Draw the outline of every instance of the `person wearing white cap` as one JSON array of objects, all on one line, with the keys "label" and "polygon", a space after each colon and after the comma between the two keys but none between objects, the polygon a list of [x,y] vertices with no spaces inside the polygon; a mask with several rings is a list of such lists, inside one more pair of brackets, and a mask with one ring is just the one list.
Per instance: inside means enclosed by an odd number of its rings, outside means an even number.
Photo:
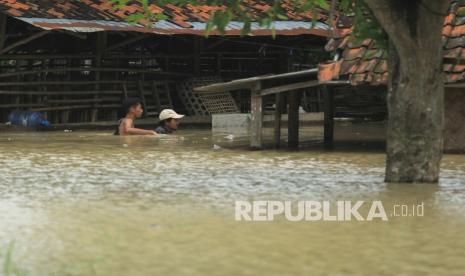
[{"label": "person wearing white cap", "polygon": [[155,131],[159,134],[168,134],[172,133],[177,130],[179,123],[179,119],[183,118],[186,115],[177,114],[174,110],[170,109],[165,109],[163,110],[162,110],[159,116],[159,121],[160,119],[159,125],[156,129]]}]

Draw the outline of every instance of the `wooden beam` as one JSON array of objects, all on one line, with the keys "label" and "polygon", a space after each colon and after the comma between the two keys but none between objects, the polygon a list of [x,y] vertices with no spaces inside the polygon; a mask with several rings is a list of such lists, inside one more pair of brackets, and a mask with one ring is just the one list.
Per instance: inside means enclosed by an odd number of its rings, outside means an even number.
[{"label": "wooden beam", "polygon": [[235,90],[250,89],[252,88],[257,81],[253,80],[255,81],[233,81],[226,83],[219,83],[206,86],[198,87],[194,88],[194,91],[199,92],[211,92],[215,93],[220,92],[227,92]]},{"label": "wooden beam", "polygon": [[130,83],[134,84],[136,82],[126,81],[42,81],[44,82],[38,81],[33,81],[29,82],[0,82],[0,87],[7,86],[27,86],[48,85],[81,85],[102,84],[124,84],[122,83],[130,84]]},{"label": "wooden beam", "polygon": [[[97,33],[95,48],[96,57],[95,62],[95,67],[99,69],[102,65],[102,56],[106,47],[107,47],[107,33],[102,31]],[[97,121],[98,117],[98,109],[95,105],[91,113],[91,122],[93,122]],[[94,96],[95,100],[99,98],[99,92],[101,88],[102,87],[98,84],[95,85],[96,92]],[[95,74],[95,81],[100,81],[101,77],[101,75],[100,71],[96,71]]]},{"label": "wooden beam", "polygon": [[80,104],[87,103],[99,103],[103,101],[102,99],[60,99],[58,100],[46,100],[45,103],[48,104],[69,104],[82,103]]},{"label": "wooden beam", "polygon": [[22,75],[33,75],[43,73],[66,72],[79,72],[83,71],[83,72],[87,71],[92,72],[133,72],[158,75],[172,77],[191,77],[191,74],[185,74],[173,72],[157,71],[147,69],[129,68],[107,68],[85,67],[68,67],[64,68],[49,68],[34,70],[27,70],[15,72],[0,74],[0,78],[6,77],[10,77]]},{"label": "wooden beam", "polygon": [[298,149],[299,145],[299,108],[300,98],[301,92],[297,91],[294,91],[288,94],[288,106],[289,104],[288,113],[288,147],[291,149]]},{"label": "wooden beam", "polygon": [[45,111],[58,111],[74,109],[85,109],[92,108],[93,105],[73,105],[69,106],[60,106],[52,107],[36,108],[30,109],[33,111],[38,111],[36,112]]},{"label": "wooden beam", "polygon": [[263,103],[262,98],[260,94],[261,84],[259,81],[251,90],[251,120],[250,147],[253,149],[261,149],[263,145],[262,146],[263,139],[262,135],[263,119]]},{"label": "wooden beam", "polygon": [[307,88],[314,87],[319,85],[319,81],[317,80],[313,80],[311,81],[295,83],[264,89],[261,91],[261,95],[263,96],[285,92],[302,89]]},{"label": "wooden beam", "polygon": [[141,35],[139,35],[135,36],[116,44],[106,48],[104,51],[107,52],[123,47],[131,44],[144,39],[148,38],[151,35],[145,34]]},{"label": "wooden beam", "polygon": [[143,116],[144,118],[147,114],[147,105],[145,97],[144,89],[142,80],[139,80],[138,83],[138,87],[140,98],[140,99],[142,102],[143,110],[144,108]]},{"label": "wooden beam", "polygon": [[201,37],[195,36],[193,40],[194,46],[194,62],[193,66],[194,76],[200,76],[201,74],[201,56],[203,45],[203,40]]},{"label": "wooden beam", "polygon": [[327,144],[332,144],[332,143],[334,139],[334,90],[327,86],[322,86],[321,88],[324,95],[324,143]]},{"label": "wooden beam", "polygon": [[5,47],[1,50],[0,51],[0,55],[8,52],[19,46],[26,44],[45,35],[49,33],[49,31],[42,31],[29,36],[29,37],[26,38],[16,42],[10,45]]},{"label": "wooden beam", "polygon": [[0,108],[23,108],[38,107],[42,107],[46,105],[43,103],[13,103],[11,104],[0,104]]},{"label": "wooden beam", "polygon": [[155,101],[156,109],[159,112],[161,112],[161,104],[159,94],[158,88],[156,82],[152,82],[152,90],[154,101]]},{"label": "wooden beam", "polygon": [[58,31],[63,33],[77,38],[82,40],[86,40],[87,38],[87,34],[79,33],[71,31],[63,30],[58,30]]},{"label": "wooden beam", "polygon": [[[16,91],[10,90],[0,90],[0,95],[18,95],[39,96],[51,95],[58,96],[63,96],[67,95],[71,96],[82,95],[95,95],[95,90],[89,91],[46,91],[48,90],[40,91],[32,91],[18,90],[20,91],[14,90]],[[107,90],[105,91],[101,91],[100,94],[111,95],[121,95],[122,92],[117,90]]]},{"label": "wooden beam", "polygon": [[92,105],[88,104],[90,105],[80,105],[60,106],[49,107],[39,108],[34,108],[30,110],[35,111],[59,111],[75,109],[88,109],[96,107],[99,108],[118,108],[122,106],[119,104],[108,104]]},{"label": "wooden beam", "polygon": [[281,124],[282,106],[284,101],[283,96],[282,94],[276,94],[275,104],[274,121],[274,137],[275,147],[278,148],[280,147],[281,133]]},{"label": "wooden beam", "polygon": [[3,49],[5,42],[7,38],[6,37],[6,31],[7,17],[4,13],[0,13],[0,51]]},{"label": "wooden beam", "polygon": [[206,86],[199,87],[193,88],[197,92],[227,92],[232,90],[245,89],[250,89],[256,82],[270,80],[299,78],[304,77],[308,77],[318,72],[318,69],[314,68],[316,69],[312,69],[295,72],[287,73],[276,75],[267,75],[248,78],[235,80],[229,82],[223,83],[219,83]]},{"label": "wooden beam", "polygon": [[125,83],[122,84],[122,90],[124,99],[125,101],[128,97],[128,92],[127,87]]},{"label": "wooden beam", "polygon": [[223,39],[219,40],[216,40],[218,41],[212,43],[206,47],[205,48],[206,51],[212,50],[214,48],[224,43],[226,41]]}]

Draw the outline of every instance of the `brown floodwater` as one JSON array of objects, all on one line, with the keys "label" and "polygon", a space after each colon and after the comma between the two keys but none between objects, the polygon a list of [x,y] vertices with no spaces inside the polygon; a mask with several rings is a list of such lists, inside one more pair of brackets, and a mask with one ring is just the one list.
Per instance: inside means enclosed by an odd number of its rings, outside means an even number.
[{"label": "brown floodwater", "polygon": [[[110,132],[60,132],[0,133],[0,275],[6,263],[32,275],[465,275],[465,155],[445,155],[442,165],[441,182],[437,185],[417,184],[413,185],[387,184],[383,183],[384,165],[383,143],[371,128],[341,128],[335,139],[351,136],[346,143],[340,143],[330,150],[326,149],[316,140],[321,138],[321,128],[315,127],[302,131],[305,147],[297,152],[282,150],[250,151],[246,149],[247,138],[218,133],[212,136],[210,130],[184,130],[174,136],[158,138],[148,137],[115,138]],[[381,201],[388,212],[395,204],[416,205],[424,203],[424,216],[389,216],[388,221],[288,221],[282,216],[267,222],[235,221],[234,206],[236,200],[323,201]],[[5,262],[9,250],[12,260]],[[352,142],[358,137],[367,141]],[[13,244],[13,250],[6,249]]]}]

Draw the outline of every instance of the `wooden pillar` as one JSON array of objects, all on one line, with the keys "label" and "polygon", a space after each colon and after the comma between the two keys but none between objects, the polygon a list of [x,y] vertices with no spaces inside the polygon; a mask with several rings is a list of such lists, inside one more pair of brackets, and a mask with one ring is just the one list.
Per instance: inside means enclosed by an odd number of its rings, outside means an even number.
[{"label": "wooden pillar", "polygon": [[[41,104],[42,103],[47,102],[49,97],[47,96],[49,95],[45,95],[38,97]],[[42,68],[45,71],[47,69],[47,65],[46,62],[50,60],[43,58],[42,60],[41,58]],[[45,73],[41,74],[41,80],[42,82],[46,82],[47,80],[47,75],[48,74]],[[42,112],[42,113],[45,119],[49,120],[49,112],[47,111]],[[41,85],[41,90],[46,92],[48,89],[46,85]]]},{"label": "wooden pillar", "polygon": [[[105,50],[107,43],[107,33],[103,31],[97,33],[95,52],[96,54],[95,67],[99,69],[102,65],[102,56]],[[98,114],[98,109],[99,108],[95,107],[92,110],[91,117],[91,121],[94,122],[97,120]],[[100,84],[96,84],[95,88],[96,92],[94,97],[95,99],[99,99],[101,86]],[[95,79],[98,83],[101,79],[101,72],[99,71],[95,71]]]},{"label": "wooden pillar", "polygon": [[275,103],[274,124],[274,139],[275,147],[278,148],[280,147],[281,133],[281,126],[282,106],[284,101],[282,92],[275,95],[276,96]]},{"label": "wooden pillar", "polygon": [[262,96],[260,95],[261,85],[258,81],[251,90],[251,131],[250,135],[251,142],[250,140],[250,145],[252,149],[261,149],[262,147],[263,138],[262,134],[263,118],[263,105]]},{"label": "wooden pillar", "polygon": [[297,149],[299,145],[299,109],[300,95],[301,95],[300,91],[290,91],[288,94],[288,106],[289,104],[288,113],[288,147],[292,149]]},{"label": "wooden pillar", "polygon": [[7,17],[5,14],[1,13],[0,14],[0,49],[1,51],[4,47],[6,39],[6,29]]},{"label": "wooden pillar", "polygon": [[323,85],[322,90],[324,98],[324,140],[325,144],[332,144],[332,143],[334,139],[334,90],[329,87]]},{"label": "wooden pillar", "polygon": [[218,76],[221,76],[222,68],[222,55],[223,54],[220,53],[216,54],[216,60],[217,58],[216,62],[217,70],[216,72]]},{"label": "wooden pillar", "polygon": [[[70,111],[69,109],[67,110],[63,110],[61,113],[61,122],[62,124],[66,124],[69,123],[69,119]],[[75,64],[74,63],[72,58],[68,58],[70,59],[67,59],[67,66],[70,68],[74,67]],[[69,71],[67,72],[66,73],[66,81],[69,82],[72,80],[72,73],[73,72]],[[67,85],[63,88],[67,91],[71,91],[71,89],[70,85]],[[69,98],[65,95],[63,95],[62,99],[65,100]],[[76,65],[79,66],[79,65],[80,64]]]},{"label": "wooden pillar", "polygon": [[143,84],[143,82],[144,81],[140,80],[138,82],[138,88],[141,102],[144,110],[143,115],[143,117],[146,117],[147,111],[147,103],[145,98],[145,94]]},{"label": "wooden pillar", "polygon": [[126,83],[123,83],[122,86],[122,91],[123,97],[122,101],[126,100],[128,97],[128,93]]},{"label": "wooden pillar", "polygon": [[203,47],[203,38],[198,36],[195,36],[194,39],[194,69],[194,75],[196,76],[200,76],[201,74],[201,55]]}]

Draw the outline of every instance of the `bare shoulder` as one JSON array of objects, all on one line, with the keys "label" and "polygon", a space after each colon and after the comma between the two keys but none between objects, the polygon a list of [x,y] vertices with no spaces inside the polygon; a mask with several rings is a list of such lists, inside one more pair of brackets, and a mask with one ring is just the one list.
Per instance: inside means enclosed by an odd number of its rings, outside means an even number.
[{"label": "bare shoulder", "polygon": [[119,127],[119,131],[120,135],[126,135],[128,134],[127,131],[130,127],[131,129],[133,125],[133,120],[126,118],[122,118],[124,119],[121,119]]},{"label": "bare shoulder", "polygon": [[128,118],[123,118],[120,122],[120,126],[128,127],[132,127],[133,125],[133,120]]}]

